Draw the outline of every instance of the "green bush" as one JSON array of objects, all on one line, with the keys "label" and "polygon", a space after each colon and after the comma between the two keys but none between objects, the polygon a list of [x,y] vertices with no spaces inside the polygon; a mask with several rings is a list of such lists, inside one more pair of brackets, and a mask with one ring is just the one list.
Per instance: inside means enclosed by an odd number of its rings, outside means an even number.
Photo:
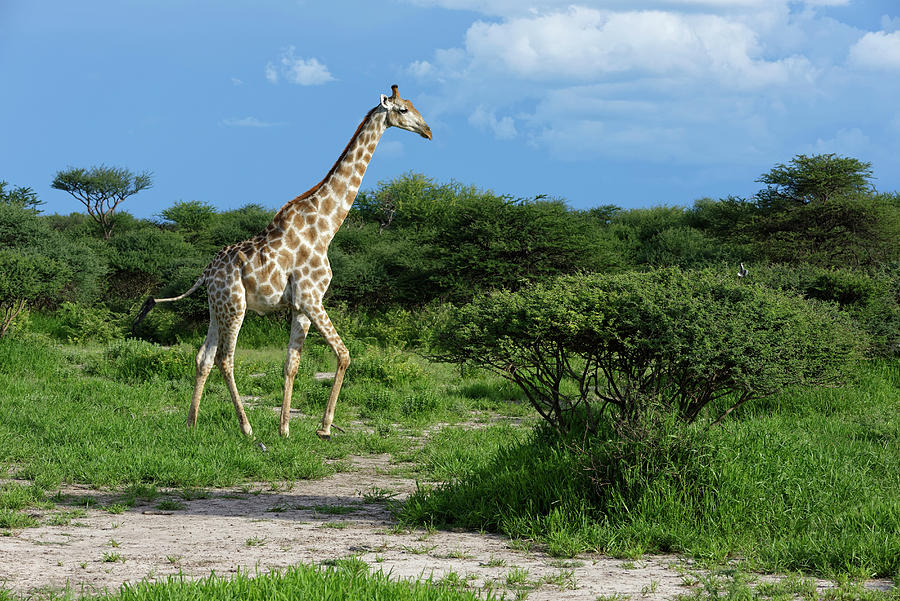
[{"label": "green bush", "polygon": [[425,374],[423,368],[412,361],[409,356],[395,350],[382,350],[370,346],[365,354],[351,361],[347,375],[347,379],[368,379],[376,381],[389,387],[394,388],[413,383],[424,378]]},{"label": "green bush", "polygon": [[157,378],[165,380],[186,379],[192,378],[195,372],[194,357],[194,350],[185,345],[167,348],[151,343],[134,339],[118,340],[108,346],[102,357],[92,360],[86,367],[87,373],[108,377],[112,379],[139,382],[147,381]]},{"label": "green bush", "polygon": [[716,261],[732,258],[736,250],[732,245],[724,244],[709,234],[691,224],[698,221],[692,213],[680,207],[659,206],[646,209],[636,209],[618,212],[610,218],[609,231],[615,238],[628,263],[635,266],[663,267],[678,266],[685,268],[700,267]]},{"label": "green bush", "polygon": [[583,406],[591,429],[609,406],[615,408],[616,419],[632,420],[659,406],[691,423],[709,403],[728,396],[731,406],[725,413],[751,399],[765,397],[791,385],[839,384],[856,354],[861,337],[851,322],[831,304],[809,302],[795,295],[745,283],[729,273],[714,270],[684,271],[676,268],[650,272],[563,277],[550,284],[533,286],[516,293],[500,292],[482,295],[449,315],[436,330],[432,343],[435,355],[443,360],[467,363],[494,371],[518,385],[544,419],[565,431],[570,411]]},{"label": "green bush", "polygon": [[101,306],[84,306],[64,301],[56,312],[57,323],[56,336],[70,343],[82,343],[90,340],[100,342],[109,342],[123,337],[122,317]]},{"label": "green bush", "polygon": [[26,305],[44,302],[49,303],[55,301],[55,296],[59,293],[70,274],[65,265],[51,258],[38,254],[0,248],[0,339],[4,335],[16,320],[22,318]]},{"label": "green bush", "polygon": [[106,261],[96,239],[90,242],[77,239],[73,240],[51,228],[52,220],[40,216],[34,211],[21,206],[0,203],[0,249],[35,257],[41,257],[55,262],[60,266],[54,269],[55,277],[48,278],[46,272],[40,275],[46,286],[61,278],[60,287],[54,286],[53,294],[44,296],[39,304],[43,308],[54,308],[62,301],[94,301],[99,295],[103,284],[102,279],[107,270]]},{"label": "green bush", "polygon": [[431,414],[437,410],[440,404],[438,396],[430,390],[407,393],[400,402],[399,407],[400,414],[405,417],[412,417]]},{"label": "green bush", "polygon": [[[178,317],[173,311],[167,309],[166,304],[150,312],[134,330],[134,335],[142,339],[162,344],[175,344],[186,338],[193,339],[203,334],[197,334],[193,328],[187,328],[183,320]],[[131,313],[131,318],[139,310],[135,308]]]},{"label": "green bush", "polygon": [[770,287],[799,293],[808,298],[834,302],[863,330],[869,335],[869,354],[883,357],[900,356],[900,266],[888,264],[877,270],[867,271],[844,268],[831,268],[777,264],[754,266],[749,277]]},{"label": "green bush", "polygon": [[373,417],[382,414],[389,415],[393,413],[398,404],[397,394],[392,390],[380,387],[372,390],[367,390],[362,402],[364,417]]},{"label": "green bush", "polygon": [[438,184],[422,175],[409,174],[380,185],[377,191],[360,193],[347,225],[335,237],[335,296],[352,304],[415,307],[437,300],[467,301],[479,290],[504,287],[514,289],[532,281],[577,270],[595,270],[618,265],[619,258],[612,239],[596,226],[596,219],[586,213],[569,209],[563,202],[538,196],[532,199],[516,199],[456,183]]},{"label": "green bush", "polygon": [[854,388],[793,390],[777,395],[770,404],[714,429],[681,422],[670,413],[647,413],[637,422],[603,422],[593,435],[574,429],[562,437],[546,425],[524,441],[510,441],[479,461],[467,461],[468,469],[447,475],[439,485],[419,488],[400,509],[400,520],[407,525],[449,526],[500,532],[544,544],[552,554],[567,556],[585,552],[634,557],[649,553],[684,553],[694,558],[721,561],[738,556],[765,570],[895,576],[900,568],[900,501],[896,493],[900,484],[900,414],[896,411],[897,361],[864,364]]}]

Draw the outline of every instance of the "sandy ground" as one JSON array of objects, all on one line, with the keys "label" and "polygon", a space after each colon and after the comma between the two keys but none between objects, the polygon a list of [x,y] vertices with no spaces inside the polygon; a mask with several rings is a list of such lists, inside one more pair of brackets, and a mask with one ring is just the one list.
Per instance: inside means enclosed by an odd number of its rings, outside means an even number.
[{"label": "sandy ground", "polygon": [[[15,531],[12,536],[0,537],[0,585],[22,595],[68,586],[75,592],[114,590],[123,583],[182,574],[190,578],[241,571],[251,573],[283,568],[298,563],[317,563],[357,556],[373,571],[381,570],[399,578],[433,577],[436,581],[454,574],[472,588],[488,588],[515,599],[518,585],[526,587],[528,600],[595,599],[601,595],[628,595],[633,599],[668,599],[690,591],[683,576],[691,571],[690,563],[673,556],[651,557],[631,562],[586,554],[573,560],[560,560],[535,549],[523,550],[505,537],[470,532],[402,531],[396,528],[383,501],[364,502],[363,494],[377,490],[390,491],[400,500],[415,488],[414,482],[384,474],[389,457],[352,457],[356,469],[321,480],[295,483],[289,490],[274,491],[267,485],[241,489],[208,491],[209,497],[185,501],[175,494],[138,504],[117,515],[95,508],[61,526],[46,525]],[[113,503],[115,494],[71,487],[62,491],[73,505],[92,497],[102,504]],[[59,504],[55,509],[38,512],[42,521],[69,508]],[[178,500],[184,506],[177,509],[159,509],[162,499]]]}]

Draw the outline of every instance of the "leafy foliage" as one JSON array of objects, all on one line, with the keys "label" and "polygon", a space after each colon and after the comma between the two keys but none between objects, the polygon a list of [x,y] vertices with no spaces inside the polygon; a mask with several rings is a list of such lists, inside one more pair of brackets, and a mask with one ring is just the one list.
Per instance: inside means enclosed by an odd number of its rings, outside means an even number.
[{"label": "leafy foliage", "polygon": [[828,304],[811,304],[799,297],[735,281],[714,270],[687,272],[675,268],[650,272],[564,277],[550,284],[532,286],[517,293],[497,292],[479,296],[470,304],[453,311],[434,335],[435,354],[446,361],[465,362],[494,371],[519,385],[543,418],[562,430],[568,428],[572,410],[582,406],[588,413],[589,428],[594,428],[599,415],[591,416],[592,405],[600,403],[600,416],[609,404],[616,408],[618,419],[634,420],[661,406],[691,423],[709,403],[728,395],[734,408],[751,399],[765,397],[791,385],[827,385],[839,382],[856,351],[857,339],[849,321]]},{"label": "leafy foliage", "polygon": [[870,192],[872,175],[871,164],[854,158],[842,157],[832,154],[825,154],[809,156],[800,154],[793,158],[787,165],[780,163],[767,173],[762,175],[757,181],[767,185],[766,189],[759,192],[756,196],[758,206],[767,211],[783,209],[789,206],[816,203],[826,203],[840,196]]},{"label": "leafy foliage", "polygon": [[123,333],[120,323],[122,319],[120,315],[116,315],[104,307],[90,307],[69,302],[63,302],[56,313],[56,317],[58,321],[57,336],[70,343],[81,343],[91,340],[102,342],[108,342],[122,337]]},{"label": "leafy foliage", "polygon": [[129,197],[152,186],[151,174],[146,171],[136,175],[127,169],[102,165],[89,168],[70,168],[58,172],[50,186],[69,193],[83,204],[91,217],[101,226],[105,240],[110,238],[114,224],[114,216],[116,208]]},{"label": "leafy foliage", "polygon": [[0,250],[0,339],[4,336],[14,321],[21,315],[27,304],[38,302],[54,296],[61,290],[69,275],[65,265],[50,258],[37,254],[24,253],[14,250]]},{"label": "leafy foliage", "polygon": [[868,271],[846,268],[830,268],[779,264],[759,267],[750,274],[750,278],[776,290],[786,290],[798,293],[807,298],[832,302],[853,319],[859,327],[867,333],[870,342],[869,353],[878,356],[900,356],[900,265],[886,265],[878,270]]},{"label": "leafy foliage", "polygon": [[455,183],[440,185],[420,175],[411,174],[383,184],[377,192],[360,194],[346,226],[339,231],[332,247],[335,276],[332,295],[353,305],[363,304],[415,306],[438,300],[468,301],[477,290],[501,288],[514,289],[543,278],[581,270],[593,271],[619,265],[619,258],[612,249],[613,239],[596,226],[596,219],[587,214],[569,209],[564,203],[543,198],[515,199]]},{"label": "leafy foliage", "polygon": [[24,187],[6,188],[10,185],[5,181],[0,181],[0,203],[17,206],[37,212],[39,206],[45,203],[39,199],[37,193],[30,187]]}]

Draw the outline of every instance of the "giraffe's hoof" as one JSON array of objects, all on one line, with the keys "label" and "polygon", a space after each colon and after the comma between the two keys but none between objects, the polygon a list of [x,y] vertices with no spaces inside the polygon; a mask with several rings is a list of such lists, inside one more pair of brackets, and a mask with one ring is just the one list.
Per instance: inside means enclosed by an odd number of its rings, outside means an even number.
[{"label": "giraffe's hoof", "polygon": [[332,438],[331,437],[330,433],[326,432],[325,431],[321,429],[317,429],[316,433],[319,438],[325,440],[329,440]]},{"label": "giraffe's hoof", "polygon": [[284,427],[279,429],[279,435],[286,438],[289,437],[289,429],[288,427]]}]

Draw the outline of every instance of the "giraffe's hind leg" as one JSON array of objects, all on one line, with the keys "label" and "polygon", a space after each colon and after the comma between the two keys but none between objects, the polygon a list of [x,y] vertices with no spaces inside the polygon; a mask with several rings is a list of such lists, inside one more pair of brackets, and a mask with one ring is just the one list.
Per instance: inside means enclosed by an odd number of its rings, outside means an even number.
[{"label": "giraffe's hind leg", "polygon": [[194,389],[187,418],[187,425],[192,428],[196,425],[201,397],[208,376],[214,364],[218,343],[218,325],[215,316],[211,311],[208,333],[197,354],[195,363],[196,368]]},{"label": "giraffe's hind leg", "polygon": [[310,325],[310,319],[300,311],[293,311],[292,315],[290,339],[284,369],[284,389],[279,432],[281,436],[289,436],[289,430],[290,410],[294,379],[297,372],[304,342]]},{"label": "giraffe's hind leg", "polygon": [[244,316],[244,311],[240,311],[218,319],[220,333],[219,337],[220,341],[216,354],[215,362],[221,371],[231,396],[242,432],[248,436],[252,436],[252,428],[244,410],[235,382],[233,370],[234,360],[234,354],[237,338]]},{"label": "giraffe's hind leg", "polygon": [[341,388],[343,378],[350,361],[350,355],[323,307],[320,304],[316,307],[305,310],[312,321],[331,347],[337,358],[337,366],[331,392],[325,409],[320,427],[316,434],[322,438],[330,438],[330,431],[333,420],[337,399]]}]

